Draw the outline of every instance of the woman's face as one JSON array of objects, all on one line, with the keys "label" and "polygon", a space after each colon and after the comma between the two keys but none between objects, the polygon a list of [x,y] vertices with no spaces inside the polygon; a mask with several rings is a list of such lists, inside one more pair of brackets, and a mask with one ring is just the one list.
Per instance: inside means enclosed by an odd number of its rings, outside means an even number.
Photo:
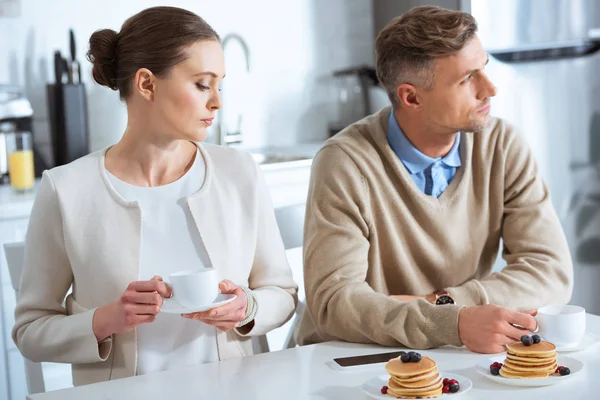
[{"label": "woman's face", "polygon": [[157,79],[152,107],[152,115],[148,117],[153,121],[153,129],[157,129],[161,132],[168,132],[173,135],[172,139],[179,139],[199,142],[205,140],[207,136],[207,129],[212,123],[216,112],[221,106],[219,92],[219,85],[225,74],[224,57],[221,45],[218,41],[198,41],[186,49],[187,59],[171,68],[167,76]]}]

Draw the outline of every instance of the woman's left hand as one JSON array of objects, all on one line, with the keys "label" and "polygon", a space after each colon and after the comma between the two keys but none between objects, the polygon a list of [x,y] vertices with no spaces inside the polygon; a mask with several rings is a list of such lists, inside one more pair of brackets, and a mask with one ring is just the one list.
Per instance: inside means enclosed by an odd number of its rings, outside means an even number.
[{"label": "woman's left hand", "polygon": [[183,317],[197,320],[213,326],[222,331],[228,331],[238,326],[239,323],[245,319],[247,311],[247,301],[246,292],[229,280],[225,280],[219,283],[219,288],[222,294],[232,294],[236,295],[236,299],[225,305],[202,312],[187,314],[182,314]]}]

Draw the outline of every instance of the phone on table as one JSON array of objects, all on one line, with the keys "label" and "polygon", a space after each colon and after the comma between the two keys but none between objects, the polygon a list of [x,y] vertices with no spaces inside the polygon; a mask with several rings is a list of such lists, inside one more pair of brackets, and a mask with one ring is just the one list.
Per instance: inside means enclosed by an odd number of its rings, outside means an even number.
[{"label": "phone on table", "polygon": [[381,363],[385,363],[394,358],[399,357],[405,353],[405,351],[396,351],[394,352],[381,353],[375,354],[371,354],[359,356],[353,356],[333,359],[336,368],[341,369],[356,367],[373,364]]}]

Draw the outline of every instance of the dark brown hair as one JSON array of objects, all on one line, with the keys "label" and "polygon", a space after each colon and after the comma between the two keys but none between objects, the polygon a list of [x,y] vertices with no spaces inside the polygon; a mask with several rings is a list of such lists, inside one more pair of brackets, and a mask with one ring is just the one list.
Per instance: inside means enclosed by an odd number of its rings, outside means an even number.
[{"label": "dark brown hair", "polygon": [[435,6],[421,6],[413,8],[406,13],[390,22],[379,34],[376,40],[376,67],[378,80],[386,90],[393,105],[398,107],[397,88],[401,83],[407,83],[422,87],[428,90],[432,88],[434,73],[434,62],[436,58],[456,54],[473,38],[477,31],[477,24],[474,18],[468,13],[443,8]]},{"label": "dark brown hair", "polygon": [[120,92],[121,99],[126,99],[130,93],[130,82],[140,68],[148,68],[155,76],[164,76],[170,68],[186,59],[185,48],[198,41],[207,40],[220,41],[218,34],[199,16],[187,10],[174,7],[153,7],[142,11],[126,20],[119,33],[109,29],[105,29],[94,32],[90,39],[87,57],[93,64],[92,74],[95,81],[99,84]]}]

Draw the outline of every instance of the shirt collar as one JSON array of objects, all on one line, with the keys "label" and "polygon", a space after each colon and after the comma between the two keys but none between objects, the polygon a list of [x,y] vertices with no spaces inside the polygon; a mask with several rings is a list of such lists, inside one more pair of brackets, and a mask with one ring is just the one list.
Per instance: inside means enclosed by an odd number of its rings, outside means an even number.
[{"label": "shirt collar", "polygon": [[392,110],[389,117],[388,126],[388,141],[391,147],[412,175],[421,172],[440,159],[446,166],[453,167],[460,167],[461,163],[459,151],[460,137],[460,132],[458,133],[454,144],[448,154],[442,158],[433,158],[426,155],[419,151],[410,141],[406,136],[400,127]]}]

